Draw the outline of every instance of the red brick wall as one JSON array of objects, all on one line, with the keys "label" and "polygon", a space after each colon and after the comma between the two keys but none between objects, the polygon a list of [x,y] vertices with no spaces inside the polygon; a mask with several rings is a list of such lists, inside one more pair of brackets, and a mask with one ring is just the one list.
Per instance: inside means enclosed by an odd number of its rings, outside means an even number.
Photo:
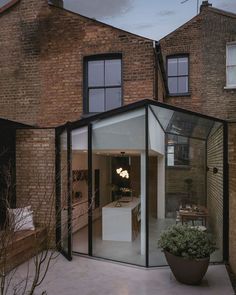
[{"label": "red brick wall", "polygon": [[26,123],[37,124],[41,126],[53,126],[62,124],[67,121],[80,120],[83,108],[83,56],[107,53],[123,53],[123,98],[125,104],[145,98],[154,98],[154,59],[153,44],[151,40],[136,36],[83,17],[49,5],[46,0],[21,0],[18,4],[1,15],[0,20],[0,90],[0,116]]},{"label": "red brick wall", "polygon": [[217,117],[225,119],[236,117],[236,90],[225,90],[226,82],[226,43],[232,41],[236,41],[236,17],[232,17],[220,14],[213,9],[205,7],[200,14],[184,25],[172,33],[165,37],[160,41],[165,63],[167,55],[188,53],[190,65],[190,96],[182,97],[168,97],[165,102]]},{"label": "red brick wall", "polygon": [[50,218],[55,221],[55,176],[55,130],[51,129],[24,129],[20,130],[17,130],[16,137],[16,192],[17,206],[20,207],[31,205],[34,212],[34,220],[36,224],[42,225],[47,224],[48,226]]}]

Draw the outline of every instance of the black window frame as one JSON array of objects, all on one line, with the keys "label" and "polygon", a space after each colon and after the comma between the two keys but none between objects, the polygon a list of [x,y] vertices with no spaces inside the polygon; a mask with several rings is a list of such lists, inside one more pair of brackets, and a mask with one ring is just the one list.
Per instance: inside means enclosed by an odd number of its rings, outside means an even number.
[{"label": "black window frame", "polygon": [[[84,84],[83,91],[83,113],[86,115],[92,115],[100,113],[98,112],[90,112],[89,109],[89,89],[109,89],[121,87],[121,104],[119,107],[123,106],[123,64],[122,53],[105,53],[107,54],[103,54],[95,55],[85,56],[83,60],[83,86]],[[120,59],[121,61],[121,85],[103,86],[89,87],[88,84],[88,62],[91,61],[99,61],[99,60],[103,61],[107,60],[111,60],[114,59]],[[106,109],[103,111],[107,111]]]},{"label": "black window frame", "polygon": [[[169,96],[190,96],[190,58],[189,54],[185,53],[186,54],[180,54],[168,55],[166,58],[166,64],[167,82],[169,94]],[[179,59],[182,58],[187,58],[188,60],[188,74],[186,75],[178,75],[178,71],[176,76],[174,75],[170,75],[169,77],[168,68],[168,61],[171,59]],[[177,78],[177,81],[179,77],[187,77],[188,79],[188,88],[186,92],[181,92],[171,93],[169,89],[169,81],[168,83],[169,78]],[[178,81],[177,83],[177,89],[178,87]]]},{"label": "black window frame", "polygon": [[[189,167],[190,163],[190,148],[189,137],[181,136],[177,134],[170,133],[166,133],[166,167],[169,168],[174,168]],[[188,159],[182,161],[180,164],[176,163],[179,157],[176,157],[176,148],[180,148],[178,147],[187,147],[188,149],[187,154],[188,152]],[[174,156],[174,165],[168,165],[168,156],[169,154],[173,154]],[[176,138],[173,143],[169,144],[168,143],[168,137],[171,136],[175,136]],[[182,143],[178,142],[178,138],[181,137],[188,139],[186,143]],[[175,147],[174,148],[174,152],[172,153],[169,152],[168,149],[171,146]],[[183,156],[182,158],[184,158]]]}]

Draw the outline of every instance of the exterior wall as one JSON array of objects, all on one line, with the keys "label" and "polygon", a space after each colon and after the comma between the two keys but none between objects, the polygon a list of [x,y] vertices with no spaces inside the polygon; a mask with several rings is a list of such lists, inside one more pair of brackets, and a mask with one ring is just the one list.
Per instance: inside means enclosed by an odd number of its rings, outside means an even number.
[{"label": "exterior wall", "polygon": [[0,16],[0,33],[1,37],[0,44],[0,71],[0,101],[1,107],[0,116],[10,119],[30,124],[36,124],[40,126],[56,126],[66,122],[80,119],[83,112],[83,57],[91,55],[109,53],[122,53],[123,69],[123,95],[124,105],[141,99],[154,97],[155,89],[154,53],[152,40],[147,39],[130,34],[95,21],[47,4],[47,0],[22,0]]},{"label": "exterior wall", "polygon": [[166,93],[163,79],[162,74],[160,70],[160,68],[158,68],[157,77],[158,82],[157,85],[157,93],[158,101],[160,102],[164,102],[166,95]]},{"label": "exterior wall", "polygon": [[[207,173],[207,204],[209,216],[208,220],[211,230],[215,237],[218,250],[222,251],[223,241],[223,128],[222,126],[219,128],[213,129],[208,139],[207,144],[207,167],[210,169]],[[218,172],[215,174],[212,172],[214,167],[218,169]]]},{"label": "exterior wall", "polygon": [[236,216],[235,212],[236,208],[236,123],[231,123],[228,128],[229,136],[228,157],[229,157],[228,161],[229,165],[229,262],[235,274],[236,272],[236,226],[235,228],[236,220]]},{"label": "exterior wall", "polygon": [[[34,221],[37,226],[48,226],[50,219],[54,221],[55,211],[55,131],[52,129],[23,129],[17,130],[16,137],[16,193],[17,207],[22,207],[30,205],[32,206]],[[53,223],[50,225],[54,226]]]},{"label": "exterior wall", "polygon": [[202,12],[187,23],[172,33],[163,38],[160,42],[164,60],[164,64],[166,64],[166,56],[171,55],[189,53],[189,66],[190,80],[190,95],[181,97],[172,97],[166,98],[165,102],[171,104],[202,113],[224,119],[232,118],[236,118],[236,89],[230,90],[225,90],[226,82],[226,43],[236,41],[236,16],[228,16],[219,12],[219,11],[210,7],[202,7]]},{"label": "exterior wall", "polygon": [[[200,140],[190,139],[189,141],[190,149],[189,153],[190,157],[189,165],[178,167],[179,166],[171,167],[166,167],[166,213],[169,214],[167,217],[176,217],[176,212],[177,211],[182,202],[183,206],[185,203],[190,204],[204,205],[206,200],[205,199],[205,184],[206,184],[204,172],[205,172],[205,142]],[[186,179],[192,179],[192,186],[189,192],[187,186]]]}]

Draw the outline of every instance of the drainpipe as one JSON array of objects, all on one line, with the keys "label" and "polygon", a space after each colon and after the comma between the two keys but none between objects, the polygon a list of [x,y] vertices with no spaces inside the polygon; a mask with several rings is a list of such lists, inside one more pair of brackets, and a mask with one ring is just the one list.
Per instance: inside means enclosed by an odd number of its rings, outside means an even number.
[{"label": "drainpipe", "polygon": [[[160,71],[162,76],[165,92],[165,94],[164,98],[168,97],[169,93],[168,85],[167,80],[165,68],[162,54],[161,49],[160,43],[158,40],[155,44],[155,54],[157,66],[159,66]],[[158,72],[158,67],[157,69],[157,74]]]}]

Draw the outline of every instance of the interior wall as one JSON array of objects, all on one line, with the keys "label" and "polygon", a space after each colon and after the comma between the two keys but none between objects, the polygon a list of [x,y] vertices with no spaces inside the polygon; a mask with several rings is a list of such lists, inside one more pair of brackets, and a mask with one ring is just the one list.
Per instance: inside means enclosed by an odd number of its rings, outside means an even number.
[{"label": "interior wall", "polygon": [[[101,216],[101,208],[111,201],[111,196],[110,173],[110,157],[108,156],[99,155],[93,154],[93,178],[95,169],[100,169],[100,181],[99,185],[100,189],[100,208],[96,208],[93,212],[93,218],[95,219]],[[88,186],[87,181],[83,180],[73,184],[73,190],[82,192],[82,198],[75,202],[73,206],[74,207],[73,214],[73,233],[88,224]],[[80,152],[76,151],[72,151],[72,170],[88,170],[87,161],[87,153]],[[93,187],[94,185],[94,177],[93,179]]]},{"label": "interior wall", "polygon": [[[210,228],[216,238],[217,246],[222,251],[223,233],[223,126],[217,129],[213,129],[208,139],[207,144],[207,165],[209,169],[207,173],[207,204],[209,215],[208,221],[210,226]],[[218,172],[213,174],[213,168],[217,168]]]},{"label": "interior wall", "polygon": [[130,174],[130,182],[131,188],[133,192],[133,196],[136,197],[140,197],[140,161],[140,156],[133,156],[131,157]]}]

